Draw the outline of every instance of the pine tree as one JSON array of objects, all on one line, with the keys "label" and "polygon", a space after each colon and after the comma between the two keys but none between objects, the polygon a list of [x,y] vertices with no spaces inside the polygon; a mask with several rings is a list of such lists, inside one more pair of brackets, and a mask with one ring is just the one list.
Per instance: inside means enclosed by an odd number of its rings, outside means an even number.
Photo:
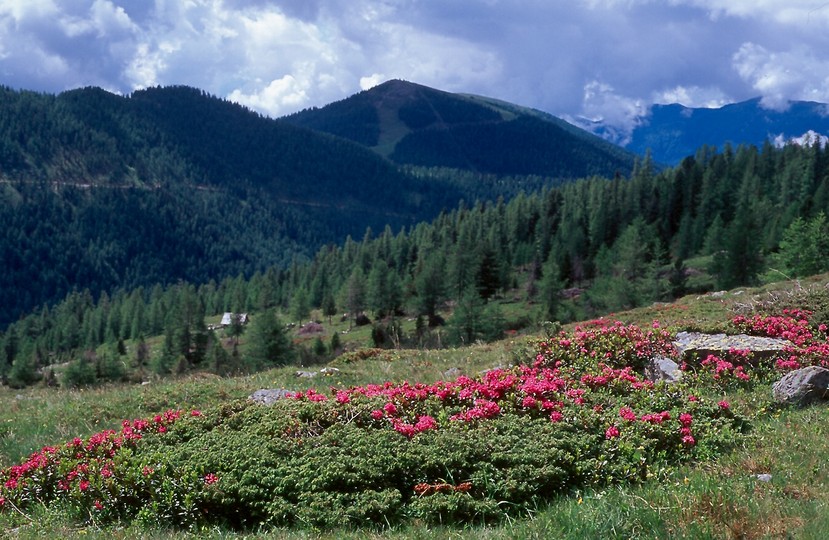
[{"label": "pine tree", "polygon": [[253,371],[268,366],[278,366],[290,363],[294,357],[294,351],[283,324],[279,321],[273,309],[258,314],[251,322],[246,361]]}]

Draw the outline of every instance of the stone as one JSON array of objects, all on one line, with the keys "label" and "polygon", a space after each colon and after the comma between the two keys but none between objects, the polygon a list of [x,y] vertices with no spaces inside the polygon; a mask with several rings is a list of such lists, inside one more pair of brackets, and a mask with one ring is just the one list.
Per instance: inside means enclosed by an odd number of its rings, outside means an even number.
[{"label": "stone", "polygon": [[301,371],[296,371],[294,375],[299,378],[313,378],[317,376],[318,372],[305,371],[299,370]]},{"label": "stone", "polygon": [[270,405],[279,400],[292,397],[296,394],[294,392],[282,389],[260,389],[251,394],[248,399],[263,405]]},{"label": "stone", "polygon": [[457,367],[453,367],[442,373],[445,380],[452,380],[456,379],[462,375],[461,370]]},{"label": "stone", "polygon": [[772,475],[767,473],[760,473],[762,474],[757,474],[756,477],[759,481],[769,483],[767,482],[771,482],[772,478]]},{"label": "stone", "polygon": [[829,399],[829,369],[818,366],[811,366],[791,371],[773,385],[772,390],[774,400],[780,403],[804,406],[814,402]]},{"label": "stone", "polygon": [[645,372],[645,376],[650,380],[654,382],[663,381],[667,383],[674,383],[678,381],[682,378],[683,374],[678,364],[670,358],[662,357],[654,357],[646,367]]},{"label": "stone", "polygon": [[337,368],[333,367],[325,367],[321,369],[320,368],[320,373],[324,375],[335,375],[339,373],[341,371]]},{"label": "stone", "polygon": [[775,358],[786,346],[792,346],[791,342],[783,339],[753,336],[742,334],[735,335],[717,334],[708,334],[696,332],[678,332],[673,345],[678,349],[680,359],[692,362],[694,358],[702,360],[711,354],[722,357],[731,349],[749,350],[753,353],[752,357],[754,361]]}]

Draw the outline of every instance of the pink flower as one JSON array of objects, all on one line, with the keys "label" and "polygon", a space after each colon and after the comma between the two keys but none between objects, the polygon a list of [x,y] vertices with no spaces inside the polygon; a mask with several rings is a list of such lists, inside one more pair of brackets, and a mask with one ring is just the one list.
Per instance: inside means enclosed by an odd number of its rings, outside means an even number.
[{"label": "pink flower", "polygon": [[101,501],[96,499],[93,504],[96,509],[100,511],[101,510],[104,508],[103,503],[102,505]]},{"label": "pink flower", "polygon": [[393,415],[397,414],[397,407],[392,402],[388,402],[384,405],[383,409],[387,415]]},{"label": "pink flower", "polygon": [[556,411],[551,412],[550,417],[551,422],[555,423],[559,422],[563,419],[563,415],[560,411],[554,410]]},{"label": "pink flower", "polygon": [[691,425],[693,418],[691,414],[687,413],[682,413],[679,417],[679,421],[683,426],[687,427]]},{"label": "pink flower", "polygon": [[383,418],[383,411],[379,410],[380,409],[376,409],[371,411],[370,416],[375,420],[379,420]]},{"label": "pink flower", "polygon": [[691,435],[684,435],[682,439],[682,443],[687,446],[694,446],[695,444],[695,440],[693,436]]},{"label": "pink flower", "polygon": [[89,480],[84,479],[80,481],[79,486],[80,491],[85,491],[89,488],[90,484]]},{"label": "pink flower", "polygon": [[207,485],[211,485],[217,483],[219,480],[218,476],[213,473],[209,473],[204,476],[204,483]]},{"label": "pink flower", "polygon": [[420,432],[430,430],[437,429],[437,424],[436,420],[432,416],[424,415],[419,418],[415,425],[415,431]]},{"label": "pink flower", "polygon": [[144,466],[142,470],[142,475],[147,476],[149,476],[153,474],[154,473],[154,469],[148,466]]},{"label": "pink flower", "polygon": [[605,435],[606,439],[612,439],[620,436],[620,432],[618,428],[615,426],[611,426],[606,430]]},{"label": "pink flower", "polygon": [[202,416],[202,413],[198,410],[194,410],[190,413],[192,417],[198,417]]},{"label": "pink flower", "polygon": [[628,407],[620,407],[619,416],[627,421],[632,421],[630,422],[636,421],[637,417],[635,413]]},{"label": "pink flower", "polygon": [[730,405],[728,401],[723,400],[718,402],[718,406],[722,409],[726,410],[730,408]]}]

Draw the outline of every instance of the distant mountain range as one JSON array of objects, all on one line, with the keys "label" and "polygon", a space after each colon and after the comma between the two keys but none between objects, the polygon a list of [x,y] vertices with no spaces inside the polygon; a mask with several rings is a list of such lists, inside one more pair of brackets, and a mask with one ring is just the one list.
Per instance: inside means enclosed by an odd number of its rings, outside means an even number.
[{"label": "distant mountain range", "polygon": [[625,175],[632,169],[634,158],[632,154],[586,131],[546,113],[494,99],[473,95],[449,93],[406,81],[391,80],[345,99],[320,108],[308,109],[280,119],[285,122],[328,133],[354,141],[399,164],[426,167],[441,167],[494,175],[536,175],[549,178],[572,179],[598,175],[602,176]]},{"label": "distant mountain range", "polygon": [[[799,101],[791,102],[786,110],[779,111],[763,108],[760,98],[747,101],[728,105],[716,109],[706,108],[690,108],[677,104],[652,106],[650,114],[633,130],[630,141],[623,147],[636,154],[643,155],[648,149],[656,162],[671,165],[677,164],[684,158],[693,154],[703,145],[715,146],[722,149],[727,142],[733,145],[748,144],[762,147],[767,140],[775,144],[782,144],[792,139],[797,139],[810,132],[825,136],[829,135],[829,106],[821,103]],[[585,127],[609,139],[613,139],[614,133],[599,124],[591,125]]]}]

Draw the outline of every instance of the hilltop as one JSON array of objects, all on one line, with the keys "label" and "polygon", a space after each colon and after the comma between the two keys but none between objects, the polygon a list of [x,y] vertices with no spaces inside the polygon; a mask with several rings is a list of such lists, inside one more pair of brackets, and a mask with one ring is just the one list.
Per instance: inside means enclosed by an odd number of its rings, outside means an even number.
[{"label": "hilltop", "polygon": [[286,117],[282,121],[344,137],[363,145],[399,164],[426,167],[443,167],[496,175],[536,175],[552,178],[581,178],[596,175],[610,177],[629,174],[633,166],[633,155],[552,115],[495,99],[467,94],[455,94],[400,80],[391,80],[345,99],[317,109],[308,109]]}]

